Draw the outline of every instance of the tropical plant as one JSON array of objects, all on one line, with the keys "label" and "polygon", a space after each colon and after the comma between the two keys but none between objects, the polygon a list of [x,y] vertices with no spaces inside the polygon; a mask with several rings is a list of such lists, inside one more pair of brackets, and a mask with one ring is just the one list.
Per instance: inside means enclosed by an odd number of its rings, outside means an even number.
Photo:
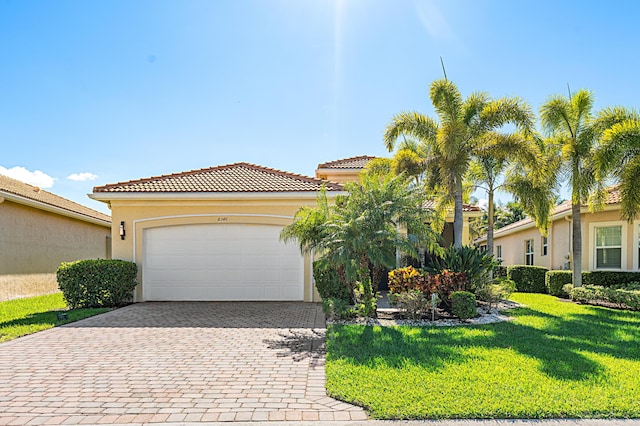
[{"label": "tropical plant", "polygon": [[618,182],[621,199],[621,216],[628,221],[633,221],[640,211],[640,192],[637,185],[640,180],[640,115],[635,111],[618,107],[605,109],[598,114],[597,120],[605,123],[612,118],[615,123],[607,128],[603,133],[600,145],[593,156],[596,167],[596,177],[599,182],[604,181],[606,177],[612,177]]},{"label": "tropical plant", "polygon": [[436,274],[446,271],[465,273],[469,283],[469,289],[474,290],[482,287],[491,280],[491,272],[498,264],[496,260],[491,256],[475,247],[469,246],[464,246],[461,248],[449,247],[443,250],[441,255],[432,257],[426,269],[430,272]]},{"label": "tropical plant", "polygon": [[487,136],[499,130],[506,124],[512,124],[524,134],[529,134],[533,127],[534,117],[529,106],[519,98],[504,98],[492,101],[486,93],[474,93],[464,100],[455,84],[445,79],[433,81],[430,87],[430,98],[438,116],[438,120],[429,117],[417,112],[403,112],[395,115],[385,131],[384,142],[387,149],[391,152],[400,136],[414,138],[417,142],[422,160],[422,167],[427,185],[435,190],[439,196],[437,201],[438,211],[443,212],[443,206],[454,205],[454,246],[458,248],[462,247],[463,212],[463,183],[473,158],[484,150],[489,143],[496,145],[500,142]]},{"label": "tropical plant", "polygon": [[294,222],[283,229],[280,237],[285,241],[296,240],[305,254],[315,253],[322,261],[335,266],[337,274],[365,315],[375,316],[375,294],[371,281],[372,275],[376,284],[384,268],[392,269],[395,265],[397,250],[416,258],[419,246],[440,253],[439,236],[426,224],[429,220],[429,212],[425,212],[420,201],[424,195],[421,188],[409,187],[404,176],[365,174],[361,176],[361,183],[349,183],[344,186],[350,194],[336,200],[335,205],[329,205],[325,190],[319,193],[317,207],[303,207],[295,215]]},{"label": "tropical plant", "polygon": [[[582,286],[582,253],[581,206],[588,204],[592,210],[602,205],[604,197],[604,176],[615,167],[611,162],[623,158],[613,154],[619,150],[612,148],[612,140],[620,140],[630,127],[628,111],[618,108],[603,109],[594,117],[593,112],[594,96],[592,92],[583,89],[569,96],[553,95],[540,108],[540,116],[542,127],[548,136],[545,144],[550,150],[550,157],[556,159],[549,164],[555,164],[555,170],[547,169],[545,178],[550,185],[556,186],[567,180],[571,189],[572,217],[573,286],[578,287]],[[593,161],[598,143],[602,138],[604,149],[599,150],[598,161]],[[630,195],[628,202],[639,196]]]}]

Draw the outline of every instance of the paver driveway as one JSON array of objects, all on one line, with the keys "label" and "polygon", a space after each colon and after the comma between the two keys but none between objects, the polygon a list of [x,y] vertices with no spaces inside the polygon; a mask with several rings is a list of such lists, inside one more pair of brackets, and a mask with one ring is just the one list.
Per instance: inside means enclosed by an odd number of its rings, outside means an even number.
[{"label": "paver driveway", "polygon": [[318,304],[287,302],[167,302],[137,304],[71,324],[0,344],[0,424],[50,424],[237,421],[292,420],[361,420],[367,417],[362,409],[327,397],[324,388],[324,319]]}]

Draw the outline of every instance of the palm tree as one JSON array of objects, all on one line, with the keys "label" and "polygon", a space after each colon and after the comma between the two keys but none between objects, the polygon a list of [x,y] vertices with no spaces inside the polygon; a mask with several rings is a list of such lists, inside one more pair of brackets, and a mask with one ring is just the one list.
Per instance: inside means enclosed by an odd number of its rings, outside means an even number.
[{"label": "palm tree", "polygon": [[492,101],[486,93],[474,93],[464,100],[455,84],[445,79],[433,81],[430,87],[430,98],[438,117],[438,121],[434,119],[417,112],[403,112],[394,116],[384,132],[384,143],[388,150],[392,151],[399,137],[406,136],[413,138],[419,143],[424,156],[424,170],[428,180],[435,189],[439,189],[446,197],[439,204],[454,204],[454,246],[458,248],[462,247],[463,212],[462,196],[463,192],[463,182],[472,160],[485,141],[484,137],[490,132],[498,130],[506,124],[513,124],[526,135],[533,129],[534,117],[529,106],[519,98],[504,98]]},{"label": "palm tree", "polygon": [[[483,142],[479,145],[475,156],[470,165],[468,177],[476,188],[484,189],[488,196],[488,206],[486,231],[487,239],[487,255],[493,255],[493,239],[495,223],[495,206],[494,202],[495,192],[499,190],[511,192],[528,200],[533,200],[519,193],[519,188],[510,186],[510,181],[504,179],[507,167],[512,166],[513,171],[510,175],[531,165],[535,164],[540,157],[536,145],[522,135],[516,133],[504,134],[496,132],[488,132],[485,136]],[[533,208],[532,212],[537,213],[537,209]]]},{"label": "palm tree", "polygon": [[621,196],[621,216],[628,221],[633,221],[640,211],[640,192],[637,187],[640,180],[640,115],[635,111],[618,107],[605,109],[598,114],[597,120],[607,127],[602,136],[601,144],[596,151],[594,158],[596,169],[596,177],[601,181],[610,176],[618,183]]},{"label": "palm tree", "polygon": [[[594,118],[592,111],[594,100],[593,92],[583,89],[568,96],[554,95],[543,104],[540,111],[541,125],[549,136],[546,143],[555,153],[557,172],[550,175],[548,179],[557,183],[567,180],[571,188],[572,216],[573,285],[579,288],[582,284],[582,246],[581,223],[581,206],[588,204],[593,211],[602,205],[605,173],[614,167],[614,161],[622,159],[612,145],[614,139],[621,140],[628,126],[629,115],[627,111],[617,108],[601,110]],[[603,148],[597,150],[599,141],[603,141]],[[593,161],[598,151],[598,161]]]},{"label": "palm tree", "polygon": [[[389,174],[365,173],[361,177],[361,183],[352,182],[344,186],[350,195],[336,200],[335,205],[329,206],[324,190],[319,194],[316,207],[302,207],[295,215],[294,222],[283,229],[280,238],[286,241],[296,240],[305,254],[313,253],[337,267],[337,272],[356,300],[364,303],[366,315],[375,315],[375,303],[371,281],[372,274],[377,277],[381,268],[394,268],[397,250],[416,258],[418,247],[426,247],[437,252],[439,248],[437,234],[432,231],[426,223],[429,219],[422,208],[422,189],[408,186],[406,177]],[[354,293],[358,284],[361,288],[362,296]]]}]

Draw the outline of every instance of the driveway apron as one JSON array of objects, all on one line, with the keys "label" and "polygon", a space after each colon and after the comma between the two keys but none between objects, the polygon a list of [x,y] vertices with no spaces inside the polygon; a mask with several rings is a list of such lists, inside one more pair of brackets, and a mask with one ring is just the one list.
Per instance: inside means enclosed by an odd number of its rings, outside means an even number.
[{"label": "driveway apron", "polygon": [[286,302],[158,302],[136,304],[101,315],[0,344],[0,424],[77,424],[244,421],[326,420],[335,421],[367,419],[362,409],[326,396],[324,385],[324,318],[318,304]]}]

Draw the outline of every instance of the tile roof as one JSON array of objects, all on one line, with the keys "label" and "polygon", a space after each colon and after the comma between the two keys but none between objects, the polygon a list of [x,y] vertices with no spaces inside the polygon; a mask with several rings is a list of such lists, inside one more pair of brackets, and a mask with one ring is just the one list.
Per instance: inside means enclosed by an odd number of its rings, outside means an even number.
[{"label": "tile roof", "polygon": [[371,156],[365,156],[359,156],[342,159],[324,163],[319,164],[317,167],[319,169],[361,169],[365,167],[367,163],[377,157]]},{"label": "tile roof", "polygon": [[110,223],[112,217],[49,192],[37,187],[0,174],[0,193],[11,194],[34,201],[58,208],[94,219]]},{"label": "tile roof", "polygon": [[93,193],[156,193],[215,192],[219,193],[240,192],[285,192],[318,191],[324,186],[327,191],[342,191],[341,185],[309,177],[247,163],[242,162],[232,164],[141,179],[95,187]]},{"label": "tile roof", "polygon": [[[604,200],[605,205],[610,205],[619,204],[621,200],[621,196],[618,184],[610,187],[606,189],[607,193]],[[495,230],[494,235],[499,235],[512,229],[515,229],[525,225],[532,224],[533,220],[530,218],[526,218],[516,222],[512,223],[501,228]],[[572,207],[572,203],[571,200],[566,200],[556,206],[551,213],[551,217],[564,212],[571,211]]]}]

